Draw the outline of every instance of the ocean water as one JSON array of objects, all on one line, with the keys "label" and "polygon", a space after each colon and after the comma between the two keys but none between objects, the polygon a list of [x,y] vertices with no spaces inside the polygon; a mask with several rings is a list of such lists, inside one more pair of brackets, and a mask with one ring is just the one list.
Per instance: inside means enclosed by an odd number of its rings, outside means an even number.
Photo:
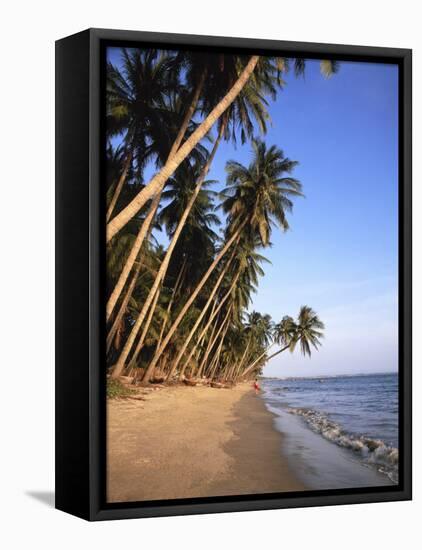
[{"label": "ocean water", "polygon": [[358,487],[371,487],[398,483],[398,374],[365,375],[309,378],[264,379],[262,385],[264,399],[269,410],[274,413],[276,426],[285,436],[283,447],[296,474],[308,487],[316,489]]}]

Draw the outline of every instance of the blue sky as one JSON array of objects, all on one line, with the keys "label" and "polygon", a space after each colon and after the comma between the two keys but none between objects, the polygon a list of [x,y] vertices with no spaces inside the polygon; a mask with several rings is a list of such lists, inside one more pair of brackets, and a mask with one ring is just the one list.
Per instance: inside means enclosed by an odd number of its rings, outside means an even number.
[{"label": "blue sky", "polygon": [[[265,266],[266,275],[261,280],[251,308],[271,315],[276,322],[286,314],[295,316],[301,305],[306,304],[314,308],[326,325],[326,336],[321,350],[313,354],[311,359],[287,352],[273,359],[263,373],[268,376],[296,376],[393,371],[397,369],[398,233],[398,73],[395,65],[342,62],[339,73],[327,80],[320,75],[318,62],[309,61],[305,77],[295,78],[292,72],[287,75],[285,88],[269,108],[272,124],[265,138],[268,145],[277,144],[289,158],[300,162],[293,175],[302,182],[306,198],[295,200],[293,213],[289,216],[290,230],[285,233],[275,230],[271,238],[273,246],[262,253],[273,263]],[[208,177],[224,184],[226,160],[233,159],[247,165],[251,155],[251,144],[235,147],[225,142],[219,149]],[[115,52],[110,57],[116,62]]]}]

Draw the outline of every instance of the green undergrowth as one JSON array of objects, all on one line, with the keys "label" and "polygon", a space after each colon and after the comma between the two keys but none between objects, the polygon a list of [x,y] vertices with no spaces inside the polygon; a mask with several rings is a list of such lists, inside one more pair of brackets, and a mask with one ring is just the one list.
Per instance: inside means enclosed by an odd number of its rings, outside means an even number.
[{"label": "green undergrowth", "polygon": [[123,385],[120,381],[111,378],[107,380],[107,398],[114,399],[122,398],[126,398],[136,393],[136,390],[129,389]]}]

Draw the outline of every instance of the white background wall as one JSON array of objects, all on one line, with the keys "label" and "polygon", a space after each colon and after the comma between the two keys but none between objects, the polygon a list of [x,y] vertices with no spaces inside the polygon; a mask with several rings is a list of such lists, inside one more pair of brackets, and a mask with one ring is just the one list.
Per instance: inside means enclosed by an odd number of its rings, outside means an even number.
[{"label": "white background wall", "polygon": [[[1,250],[0,321],[1,326],[0,431],[0,540],[7,540],[3,548],[88,548],[93,544],[103,549],[136,547],[173,548],[309,548],[315,549],[398,548],[407,541],[412,548],[420,537],[421,511],[420,432],[421,350],[416,347],[414,359],[415,417],[415,501],[411,502],[141,520],[90,524],[56,511],[29,493],[40,493],[48,500],[53,487],[53,373],[54,319],[53,315],[54,255],[54,217],[54,40],[89,27],[100,27],[159,31],[414,48],[414,116],[415,292],[415,311],[421,308],[421,291],[417,281],[421,279],[420,233],[421,229],[420,153],[421,149],[421,64],[422,48],[420,20],[415,1],[359,0],[344,2],[329,0],[283,2],[279,0],[207,2],[179,0],[138,1],[122,0],[22,1],[2,2],[0,41],[1,101],[0,228]],[[415,318],[415,339],[418,344],[421,324],[420,315]]]}]

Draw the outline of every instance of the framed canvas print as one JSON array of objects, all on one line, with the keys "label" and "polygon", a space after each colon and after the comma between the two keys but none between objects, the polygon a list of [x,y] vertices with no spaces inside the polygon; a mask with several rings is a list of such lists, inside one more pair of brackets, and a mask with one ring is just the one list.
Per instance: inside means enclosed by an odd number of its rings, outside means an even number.
[{"label": "framed canvas print", "polygon": [[56,508],[92,520],[402,500],[411,499],[411,50],[91,29],[56,42],[57,321],[56,394]]}]

